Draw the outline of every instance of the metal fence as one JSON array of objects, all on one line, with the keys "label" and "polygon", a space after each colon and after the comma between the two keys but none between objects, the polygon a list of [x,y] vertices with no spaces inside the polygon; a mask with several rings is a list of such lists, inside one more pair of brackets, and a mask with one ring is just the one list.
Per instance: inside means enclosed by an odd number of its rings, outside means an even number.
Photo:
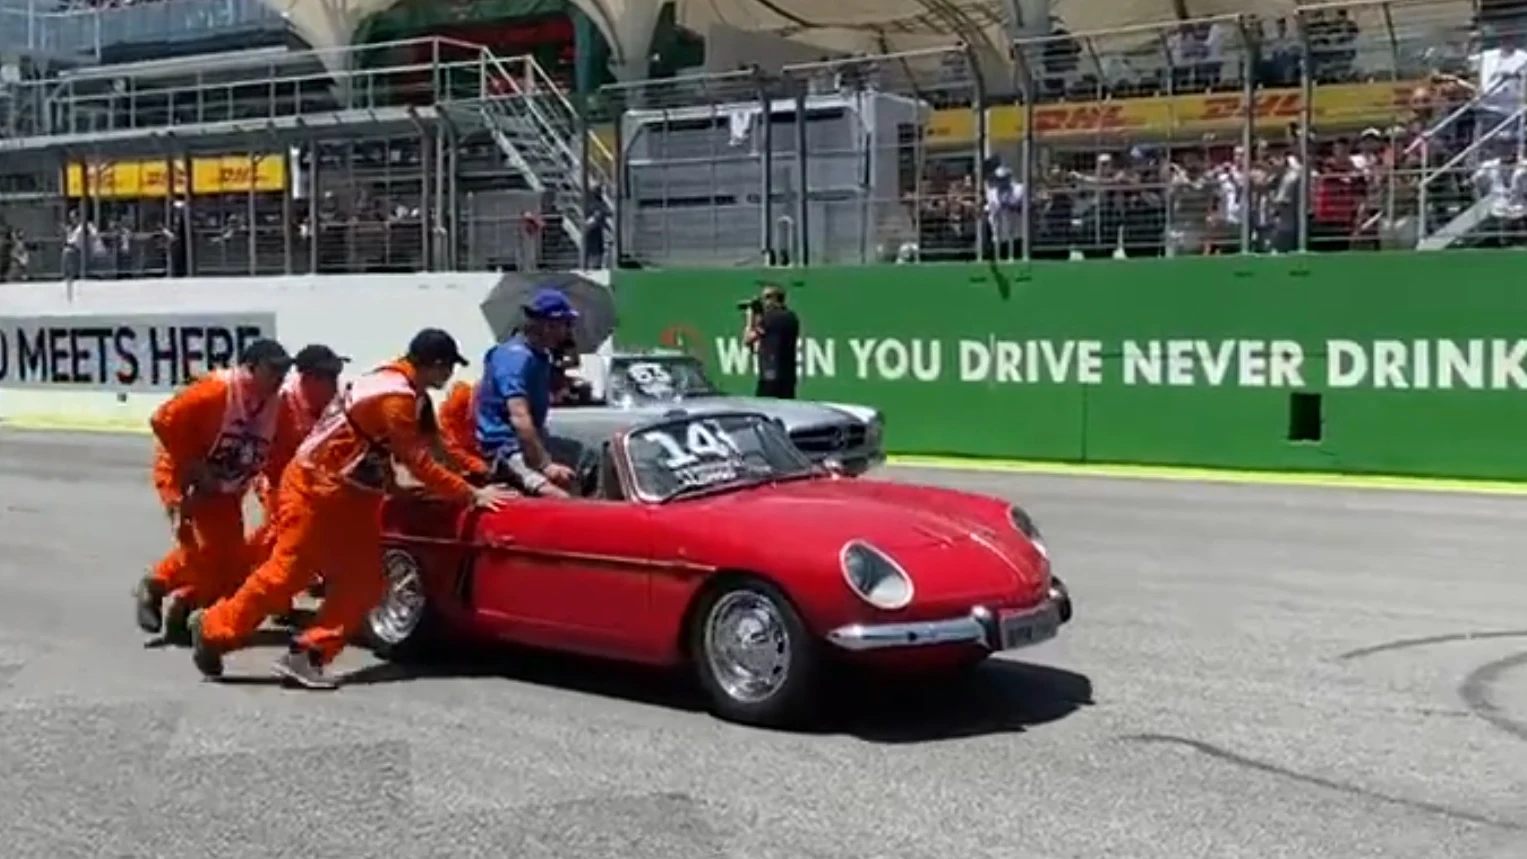
[{"label": "metal fence", "polygon": [[[1379,0],[1308,7],[1280,20],[1238,16],[1022,40],[1004,60],[966,46],[620,84],[569,102],[567,122],[526,126],[513,111],[484,109],[551,84],[528,58],[496,59],[476,46],[437,40],[358,47],[342,60],[316,56],[246,80],[198,73],[139,92],[85,83],[27,82],[11,89],[12,129],[32,122],[46,134],[45,149],[0,158],[0,276],[301,273],[313,271],[526,268],[616,263],[627,266],[860,264],[871,262],[1250,253],[1514,243],[1527,215],[1524,96],[1513,79],[1481,80],[1469,59],[1498,46],[1477,40],[1468,0]],[[583,180],[559,161],[556,152],[588,154]],[[195,177],[226,170],[244,178],[208,185]],[[113,165],[114,191],[88,171]],[[563,135],[538,150],[533,135]],[[140,140],[139,149],[123,150],[122,134]],[[176,169],[195,186],[182,193]]]},{"label": "metal fence", "polygon": [[276,6],[261,0],[148,0],[126,4],[105,0],[0,0],[0,50],[61,57],[74,56],[97,57],[115,44],[173,44],[223,34],[257,31],[285,32],[286,22]]},{"label": "metal fence", "polygon": [[342,58],[316,52],[294,55],[273,68],[215,67],[206,61],[157,70],[156,77],[119,86],[115,77],[29,82],[12,92],[45,104],[25,133],[0,143],[0,279],[108,278],[564,268],[580,265],[578,247],[546,198],[505,165],[505,156],[475,108],[501,76],[524,74],[515,60],[483,59],[478,47],[437,39],[355,47]]},{"label": "metal fence", "polygon": [[[1474,176],[1516,124],[1475,134],[1473,120],[1493,97],[1470,92],[1470,59],[1481,49],[1466,0],[1381,0],[1306,6],[1281,19],[1242,15],[1022,40],[1013,45],[1012,63],[996,66],[965,46],[759,71],[694,76],[614,86],[602,94],[615,115],[620,184],[616,200],[620,256],[635,265],[731,265],[764,261],[818,264],[952,259],[1135,256],[1457,245],[1460,218],[1479,202]],[[855,117],[835,126],[834,106]]]}]

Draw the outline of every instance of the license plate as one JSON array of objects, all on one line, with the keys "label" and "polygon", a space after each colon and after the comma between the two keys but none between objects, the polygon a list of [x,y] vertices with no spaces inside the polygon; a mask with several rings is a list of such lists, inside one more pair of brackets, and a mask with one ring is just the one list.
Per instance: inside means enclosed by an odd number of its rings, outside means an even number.
[{"label": "license plate", "polygon": [[1056,636],[1059,624],[1058,610],[1052,605],[1047,605],[1042,609],[1001,615],[999,621],[1002,649],[1012,649],[1025,647],[1040,643]]}]

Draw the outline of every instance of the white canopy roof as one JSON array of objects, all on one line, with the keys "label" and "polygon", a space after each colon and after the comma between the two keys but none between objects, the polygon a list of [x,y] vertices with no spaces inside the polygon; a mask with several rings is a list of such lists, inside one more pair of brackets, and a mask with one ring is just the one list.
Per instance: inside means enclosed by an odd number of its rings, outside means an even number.
[{"label": "white canopy roof", "polygon": [[[1019,15],[1043,17],[1046,10],[1074,33],[1173,22],[1183,10],[1191,18],[1252,13],[1267,21],[1312,5],[1298,0],[992,0],[675,0],[679,24],[703,35],[715,24],[774,35],[823,49],[824,53],[892,53],[932,48],[962,41],[982,53],[1006,56],[1006,9],[1017,9]],[[633,72],[646,67],[653,28],[664,0],[571,0],[595,22],[611,46],[616,64]],[[265,0],[284,14],[298,33],[316,50],[345,48],[364,19],[393,5],[397,0]],[[1400,37],[1432,28],[1463,28],[1472,22],[1472,0],[1371,0],[1352,5],[1352,16],[1374,36],[1392,25]],[[1139,35],[1142,40],[1151,38],[1150,28]]]}]

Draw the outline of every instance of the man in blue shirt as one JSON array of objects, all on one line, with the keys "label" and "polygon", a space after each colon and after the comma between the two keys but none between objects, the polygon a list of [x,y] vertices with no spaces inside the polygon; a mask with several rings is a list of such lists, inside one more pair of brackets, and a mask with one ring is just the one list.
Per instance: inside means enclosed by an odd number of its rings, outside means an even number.
[{"label": "man in blue shirt", "polygon": [[484,360],[484,373],[477,399],[477,442],[496,482],[505,483],[531,495],[566,497],[575,475],[569,467],[551,461],[544,442],[546,417],[550,406],[553,350],[568,340],[578,314],[563,294],[555,289],[541,289],[523,309],[524,325],[512,337],[488,350]]}]

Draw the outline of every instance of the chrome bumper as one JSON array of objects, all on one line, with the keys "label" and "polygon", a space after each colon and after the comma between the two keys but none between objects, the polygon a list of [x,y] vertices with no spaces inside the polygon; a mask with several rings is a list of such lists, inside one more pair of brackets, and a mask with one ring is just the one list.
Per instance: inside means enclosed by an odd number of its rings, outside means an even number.
[{"label": "chrome bumper", "polygon": [[[1001,629],[996,614],[984,606],[976,606],[967,616],[934,621],[879,624],[856,624],[836,628],[827,633],[827,641],[845,650],[859,652],[872,650],[932,646],[952,644],[977,644],[994,651],[1003,650]],[[1022,614],[1029,616],[1054,611],[1059,625],[1068,623],[1072,612],[1069,595],[1063,585],[1051,589],[1045,601]]]},{"label": "chrome bumper", "polygon": [[830,453],[817,455],[812,458],[819,463],[824,463],[827,459],[835,460],[842,465],[843,472],[848,476],[859,476],[882,464],[886,461],[886,454],[881,450],[875,450],[863,448],[858,448],[853,450],[840,453]]}]

